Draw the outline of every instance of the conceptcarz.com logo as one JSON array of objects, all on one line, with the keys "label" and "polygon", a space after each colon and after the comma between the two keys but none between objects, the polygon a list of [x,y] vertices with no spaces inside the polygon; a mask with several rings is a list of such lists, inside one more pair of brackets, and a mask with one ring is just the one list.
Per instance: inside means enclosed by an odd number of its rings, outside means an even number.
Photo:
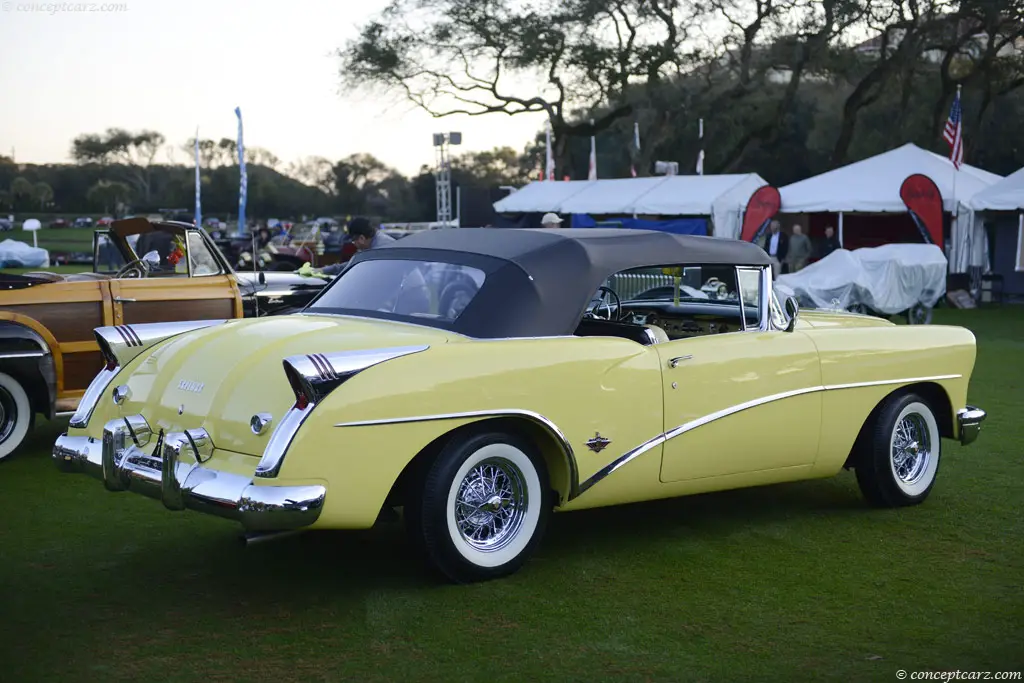
[{"label": "conceptcarz.com logo", "polygon": [[195,393],[201,393],[204,387],[204,383],[186,380],[181,380],[178,385],[178,389],[184,391]]}]

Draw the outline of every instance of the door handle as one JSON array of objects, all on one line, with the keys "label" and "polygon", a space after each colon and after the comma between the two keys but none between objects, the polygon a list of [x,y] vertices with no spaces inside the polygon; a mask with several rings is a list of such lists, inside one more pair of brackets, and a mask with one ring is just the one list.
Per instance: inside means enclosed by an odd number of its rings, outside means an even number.
[{"label": "door handle", "polygon": [[676,357],[669,360],[669,367],[674,368],[678,366],[681,362],[692,359],[694,357],[691,355],[686,355],[684,356]]},{"label": "door handle", "polygon": [[137,302],[137,299],[133,298],[127,298],[118,296],[113,298],[113,301],[118,303],[133,302]]}]

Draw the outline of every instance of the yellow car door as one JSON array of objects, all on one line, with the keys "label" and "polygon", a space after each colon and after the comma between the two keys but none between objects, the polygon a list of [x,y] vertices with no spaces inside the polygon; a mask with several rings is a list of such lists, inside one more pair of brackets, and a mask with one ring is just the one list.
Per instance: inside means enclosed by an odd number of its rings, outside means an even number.
[{"label": "yellow car door", "polygon": [[821,416],[821,373],[817,351],[811,340],[802,333],[773,330],[736,332],[683,339],[655,345],[662,367],[666,440],[664,445],[661,475],[663,483],[812,466],[817,456]]}]

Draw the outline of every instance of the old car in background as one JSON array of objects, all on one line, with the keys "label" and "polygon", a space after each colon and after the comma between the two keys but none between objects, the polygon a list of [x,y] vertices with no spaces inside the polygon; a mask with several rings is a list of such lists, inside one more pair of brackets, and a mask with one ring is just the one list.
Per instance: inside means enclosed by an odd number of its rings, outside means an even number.
[{"label": "old car in background", "polygon": [[881,317],[901,315],[911,324],[927,324],[931,322],[933,306],[945,295],[948,262],[941,248],[932,244],[890,244],[878,247],[850,250],[840,249],[795,273],[781,275],[776,282],[777,290],[785,296],[795,296],[801,305],[824,309],[837,309]]},{"label": "old car in background", "polygon": [[323,287],[326,281],[290,273],[235,273],[204,232],[184,223],[151,223],[143,217],[114,222],[109,231],[97,231],[94,236],[94,272],[65,275],[48,272],[32,272],[22,275],[0,274],[0,459],[12,453],[28,433],[36,412],[50,416],[74,409],[93,377],[104,365],[93,331],[97,327],[193,320],[235,318],[300,311]]},{"label": "old car in background", "polygon": [[[638,230],[430,230],[360,254],[301,314],[256,320],[110,326],[95,331],[106,364],[52,455],[60,468],[99,477],[110,492],[127,490],[154,497],[171,510],[195,510],[235,520],[254,537],[295,529],[367,529],[389,508],[400,508],[414,543],[434,568],[453,581],[473,581],[506,575],[519,568],[537,546],[550,513],[833,475],[852,467],[864,496],[875,506],[894,507],[922,503],[934,486],[944,438],[970,443],[986,414],[966,402],[976,352],[974,335],[962,328],[902,326],[846,313],[800,312],[795,300],[777,301],[767,254],[750,243]],[[623,284],[668,286],[662,295],[633,300]],[[445,289],[455,287],[460,297],[443,303]]]}]

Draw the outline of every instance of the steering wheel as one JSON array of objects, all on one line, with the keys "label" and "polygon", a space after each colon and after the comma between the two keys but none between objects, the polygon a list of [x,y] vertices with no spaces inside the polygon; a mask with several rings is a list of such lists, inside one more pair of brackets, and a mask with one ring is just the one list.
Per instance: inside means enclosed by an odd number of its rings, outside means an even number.
[{"label": "steering wheel", "polygon": [[145,277],[148,273],[148,266],[142,258],[136,258],[118,270],[114,277],[115,279],[130,278],[136,279]]},{"label": "steering wheel", "polygon": [[[622,308],[620,297],[613,289],[605,286],[598,287],[597,293],[600,297],[600,303],[594,306],[590,314],[592,318],[616,321],[621,318]],[[607,308],[607,317],[598,314],[597,312],[600,307]]]}]

